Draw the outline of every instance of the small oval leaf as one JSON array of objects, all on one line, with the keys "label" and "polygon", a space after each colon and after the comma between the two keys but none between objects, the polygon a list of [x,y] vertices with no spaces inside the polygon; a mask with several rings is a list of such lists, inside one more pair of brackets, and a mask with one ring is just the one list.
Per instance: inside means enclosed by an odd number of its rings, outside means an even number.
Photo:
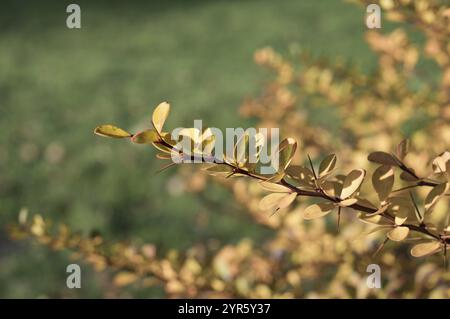
[{"label": "small oval leaf", "polygon": [[162,128],[168,116],[170,109],[170,105],[166,102],[161,102],[155,109],[152,116],[152,123],[157,132],[160,133],[162,132]]},{"label": "small oval leaf", "polygon": [[430,242],[418,244],[414,246],[411,250],[411,255],[415,257],[422,257],[433,254],[439,251],[440,251],[440,243],[436,241],[432,241],[434,242]]},{"label": "small oval leaf", "polygon": [[404,226],[400,226],[396,227],[387,234],[387,236],[390,240],[395,241],[400,241],[404,240],[407,237],[409,232],[409,228]]},{"label": "small oval leaf", "polygon": [[129,138],[133,135],[128,132],[116,126],[108,124],[109,125],[102,125],[95,128],[94,133],[97,135],[105,137],[120,138]]},{"label": "small oval leaf", "polygon": [[321,161],[319,168],[319,178],[323,177],[327,175],[332,172],[335,167],[337,159],[336,155],[334,154],[330,154]]},{"label": "small oval leaf", "polygon": [[336,206],[332,203],[325,202],[323,203],[315,204],[310,206],[305,209],[303,213],[303,217],[305,220],[309,220],[319,218],[324,216],[330,213],[335,207]]},{"label": "small oval leaf", "polygon": [[381,202],[385,201],[391,192],[394,184],[394,171],[391,166],[383,165],[376,169],[372,177],[372,183],[375,190],[376,191]]},{"label": "small oval leaf", "polygon": [[362,183],[364,179],[366,171],[362,169],[358,169],[350,172],[346,177],[344,181],[342,190],[341,195],[341,199],[345,199],[351,196],[352,195],[358,190]]},{"label": "small oval leaf", "polygon": [[378,151],[372,153],[368,156],[368,160],[375,163],[391,166],[399,166],[398,162],[393,155],[390,154],[385,152]]}]

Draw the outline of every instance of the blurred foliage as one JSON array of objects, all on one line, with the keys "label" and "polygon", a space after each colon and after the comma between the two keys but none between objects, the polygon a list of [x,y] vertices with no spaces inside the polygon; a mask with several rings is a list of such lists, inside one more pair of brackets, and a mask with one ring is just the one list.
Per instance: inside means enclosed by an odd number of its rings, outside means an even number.
[{"label": "blurred foliage", "polygon": [[[87,272],[83,280],[89,287],[76,292],[64,288],[66,256],[47,252],[38,246],[27,247],[6,241],[0,269],[0,293],[5,296],[160,296],[160,286],[167,296],[294,297],[449,297],[448,278],[437,256],[418,261],[408,256],[404,247],[388,243],[378,258],[371,257],[378,244],[377,236],[355,240],[364,229],[345,213],[342,217],[340,234],[335,234],[329,218],[303,223],[304,201],[271,217],[257,208],[264,194],[253,183],[239,179],[210,181],[204,174],[184,167],[180,171],[153,176],[157,166],[144,148],[130,150],[126,146],[92,140],[91,128],[106,119],[138,131],[147,126],[148,101],[168,100],[181,106],[168,123],[191,124],[193,112],[218,127],[237,126],[230,106],[262,84],[248,62],[254,48],[267,45],[283,48],[291,41],[301,43],[280,55],[270,48],[256,52],[254,61],[269,68],[276,75],[257,98],[248,98],[239,111],[250,120],[238,123],[282,128],[283,135],[292,136],[300,143],[294,164],[302,164],[309,153],[315,163],[329,152],[338,152],[342,169],[367,168],[366,155],[375,150],[391,151],[406,134],[416,149],[406,158],[419,176],[425,176],[430,161],[449,146],[449,51],[448,8],[423,1],[383,1],[382,6],[392,20],[409,22],[410,26],[388,33],[393,25],[383,24],[382,33],[372,31],[365,34],[371,48],[378,57],[379,67],[373,68],[374,54],[358,42],[365,31],[360,18],[364,9],[338,3],[272,3],[265,1],[154,5],[127,12],[121,4],[113,2],[107,16],[100,5],[80,4],[86,14],[80,34],[62,28],[55,12],[65,8],[48,5],[39,9],[40,20],[16,4],[11,4],[9,13],[21,12],[19,21],[1,20],[6,25],[0,39],[6,50],[0,57],[3,72],[1,121],[10,125],[2,125],[0,162],[9,169],[2,170],[0,189],[3,222],[10,222],[22,205],[43,213],[12,229],[16,238],[27,234],[56,249],[67,247],[97,270],[107,270],[99,275]],[[365,266],[374,261],[382,265],[383,290],[367,290]],[[327,60],[320,55],[331,54],[355,59],[350,63],[335,57]],[[37,264],[48,265],[33,284]],[[52,227],[49,219],[69,225]],[[425,189],[414,195],[425,199]],[[319,48],[310,53],[304,47]],[[148,172],[149,179],[142,178],[143,172]],[[110,268],[116,273],[110,280]],[[136,125],[135,117],[144,119]]]}]

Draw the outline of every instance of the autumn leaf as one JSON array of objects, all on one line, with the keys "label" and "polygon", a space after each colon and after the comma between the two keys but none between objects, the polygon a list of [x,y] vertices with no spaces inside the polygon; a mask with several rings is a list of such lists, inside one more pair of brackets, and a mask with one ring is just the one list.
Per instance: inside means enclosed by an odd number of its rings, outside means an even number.
[{"label": "autumn leaf", "polygon": [[374,173],[372,177],[372,183],[374,188],[378,195],[380,202],[384,202],[391,192],[394,184],[394,170],[389,166],[383,165],[378,168]]},{"label": "autumn leaf", "polygon": [[113,125],[108,124],[106,125],[102,125],[95,128],[94,133],[97,135],[105,137],[120,138],[129,138],[133,135],[128,132],[118,127]]},{"label": "autumn leaf", "polygon": [[387,235],[390,240],[395,241],[401,241],[405,239],[408,235],[409,231],[409,228],[404,226],[398,226],[391,230]]},{"label": "autumn leaf", "polygon": [[415,257],[422,257],[433,254],[439,251],[440,251],[440,243],[436,241],[432,241],[432,242],[421,243],[414,246],[411,250],[411,255]]},{"label": "autumn leaf", "polygon": [[341,199],[345,199],[351,196],[358,190],[362,183],[364,179],[366,173],[365,170],[361,169],[357,169],[350,172],[346,177],[343,184],[341,195]]},{"label": "autumn leaf", "polygon": [[336,164],[337,158],[335,154],[331,154],[329,155],[323,159],[319,166],[319,178],[326,176],[332,172]]},{"label": "autumn leaf", "polygon": [[393,166],[399,166],[398,162],[394,156],[388,153],[380,151],[379,151],[371,153],[368,157],[368,160],[372,162],[384,165]]},{"label": "autumn leaf", "polygon": [[303,217],[305,220],[309,220],[319,218],[324,216],[330,213],[335,207],[334,203],[324,202],[320,203],[311,205],[305,209],[303,213]]},{"label": "autumn leaf", "polygon": [[170,109],[170,105],[166,102],[161,102],[155,109],[152,116],[152,123],[156,131],[160,134],[161,134],[163,126],[168,116]]}]

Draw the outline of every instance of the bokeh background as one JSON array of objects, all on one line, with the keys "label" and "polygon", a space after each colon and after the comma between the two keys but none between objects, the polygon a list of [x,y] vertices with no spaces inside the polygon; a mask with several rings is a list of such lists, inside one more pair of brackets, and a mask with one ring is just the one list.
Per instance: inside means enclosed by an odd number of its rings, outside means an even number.
[{"label": "bokeh background", "polygon": [[[239,118],[237,109],[245,97],[257,94],[269,76],[252,62],[254,51],[268,45],[285,54],[299,46],[308,48],[315,55],[341,56],[366,70],[375,67],[376,59],[364,41],[364,8],[339,1],[293,1],[289,0],[201,1],[81,1],[82,29],[68,29],[65,24],[68,1],[3,1],[0,13],[0,229],[0,297],[102,297],[107,287],[99,274],[84,266],[82,289],[68,290],[65,285],[68,255],[28,242],[10,241],[5,227],[16,220],[18,212],[25,207],[57,222],[64,222],[85,233],[96,230],[106,238],[136,243],[153,242],[160,249],[183,248],[210,238],[232,243],[244,236],[257,240],[269,235],[267,230],[255,224],[241,222],[233,211],[240,209],[227,202],[229,192],[213,184],[204,196],[171,191],[170,185],[177,185],[176,169],[155,175],[161,163],[154,159],[154,149],[97,138],[91,133],[96,125],[107,122],[116,123],[133,131],[150,125],[151,110],[161,101],[168,100],[174,108],[167,125],[193,126],[193,119],[202,119],[209,125],[221,128],[252,125],[252,120]],[[162,292],[155,288],[131,288],[134,296],[159,297]],[[197,223],[198,215],[209,211],[209,224]],[[383,27],[390,30],[387,22]]]}]

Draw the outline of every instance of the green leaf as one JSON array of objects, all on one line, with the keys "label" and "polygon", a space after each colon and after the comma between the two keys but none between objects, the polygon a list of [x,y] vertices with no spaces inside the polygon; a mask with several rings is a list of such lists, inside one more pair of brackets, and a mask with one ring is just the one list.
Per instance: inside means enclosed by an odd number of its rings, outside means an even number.
[{"label": "green leaf", "polygon": [[97,135],[105,137],[120,138],[129,138],[133,135],[128,132],[116,126],[108,124],[109,125],[102,125],[95,128],[94,133]]}]

